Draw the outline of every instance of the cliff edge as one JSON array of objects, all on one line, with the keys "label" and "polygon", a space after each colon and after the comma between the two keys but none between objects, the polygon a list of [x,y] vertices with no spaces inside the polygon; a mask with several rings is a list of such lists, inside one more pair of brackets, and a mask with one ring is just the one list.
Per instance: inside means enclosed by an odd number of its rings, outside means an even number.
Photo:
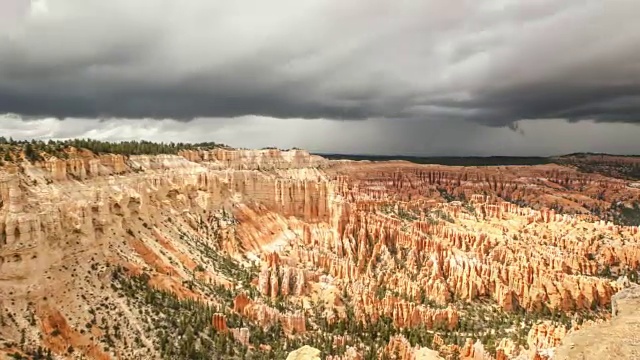
[{"label": "cliff edge", "polygon": [[575,359],[586,360],[640,359],[640,286],[636,285],[618,292],[612,299],[612,317],[611,321],[587,328],[568,335],[563,341],[562,345],[557,348],[554,359],[559,360],[571,360]]}]

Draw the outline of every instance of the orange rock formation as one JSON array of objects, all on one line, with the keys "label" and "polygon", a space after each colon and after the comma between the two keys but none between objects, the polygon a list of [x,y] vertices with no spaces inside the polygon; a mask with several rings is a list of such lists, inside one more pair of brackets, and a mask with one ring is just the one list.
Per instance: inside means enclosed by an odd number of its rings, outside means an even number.
[{"label": "orange rock formation", "polygon": [[[352,307],[354,318],[346,320],[369,324],[388,318],[396,329],[410,329],[422,326],[429,329],[456,331],[465,315],[460,303],[493,302],[509,313],[550,310],[568,314],[608,308],[614,295],[627,285],[612,280],[614,275],[640,268],[640,229],[636,226],[620,226],[600,220],[593,214],[617,204],[640,200],[640,189],[625,181],[557,165],[498,167],[457,167],[412,165],[404,162],[375,163],[331,162],[303,151],[217,149],[209,151],[185,151],[177,155],[138,156],[98,155],[79,149],[64,160],[51,157],[39,163],[7,164],[0,169],[0,293],[38,303],[46,296],[61,304],[60,314],[73,314],[81,326],[88,316],[84,310],[104,301],[131,318],[127,331],[135,335],[139,320],[102,282],[104,274],[82,283],[88,290],[81,290],[72,269],[95,275],[102,264],[119,265],[149,275],[149,283],[161,289],[231,310],[262,327],[280,323],[289,337],[318,330],[311,304],[323,302],[331,323],[346,316],[346,304]],[[525,353],[542,358],[546,350],[557,347],[571,330],[544,322],[532,326],[526,350],[505,339],[498,340],[496,359],[513,358]],[[203,260],[202,252],[206,247],[249,267],[258,262],[260,268],[254,278],[242,284],[229,272]],[[433,341],[443,355],[457,354],[470,360],[491,358],[479,339],[470,339],[462,346],[446,344],[437,336]],[[382,351],[409,360],[428,353],[427,349],[412,347],[406,338],[396,334]],[[192,287],[193,272],[208,285],[222,285],[233,294],[233,308],[201,287]],[[210,320],[217,331],[229,331],[238,342],[249,344],[249,328],[229,328],[221,311]],[[280,311],[272,303],[280,298],[301,305],[294,311]],[[92,358],[117,358],[115,351],[105,355],[97,346]],[[36,345],[45,329],[27,336]],[[362,354],[362,348],[352,347],[349,357],[355,359]],[[158,354],[131,351],[120,358]],[[43,336],[44,341],[61,351],[55,341]],[[75,295],[81,291],[89,295],[83,299]],[[20,337],[16,329],[8,335]]]}]

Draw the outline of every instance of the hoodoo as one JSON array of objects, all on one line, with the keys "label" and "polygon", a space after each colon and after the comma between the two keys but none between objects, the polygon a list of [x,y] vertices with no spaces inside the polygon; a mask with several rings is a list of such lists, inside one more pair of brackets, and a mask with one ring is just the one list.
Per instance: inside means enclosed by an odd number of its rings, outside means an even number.
[{"label": "hoodoo", "polygon": [[100,153],[64,145],[53,153],[42,149],[36,159],[27,159],[20,145],[3,146],[13,159],[0,167],[0,354],[31,358],[88,359],[197,359],[219,354],[220,358],[435,359],[546,359],[587,354],[593,335],[630,357],[634,350],[625,346],[623,336],[598,336],[603,328],[632,334],[633,292],[640,265],[640,231],[616,210],[638,208],[640,190],[624,180],[557,164],[529,166],[462,167],[385,162],[330,161],[301,150],[236,150],[229,148],[187,148],[160,154]]}]

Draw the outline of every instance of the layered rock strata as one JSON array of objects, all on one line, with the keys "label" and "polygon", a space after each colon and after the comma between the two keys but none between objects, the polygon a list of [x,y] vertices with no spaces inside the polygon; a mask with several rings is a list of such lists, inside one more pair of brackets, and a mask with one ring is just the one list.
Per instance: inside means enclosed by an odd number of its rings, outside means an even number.
[{"label": "layered rock strata", "polygon": [[[201,301],[219,310],[210,320],[216,331],[229,331],[236,341],[251,347],[249,328],[226,326],[230,312],[266,329],[278,323],[289,337],[320,332],[321,325],[316,315],[321,304],[330,325],[349,320],[369,327],[387,319],[395,329],[459,332],[462,320],[470,317],[465,305],[490,302],[509,314],[554,312],[572,315],[609,308],[617,293],[628,285],[612,279],[640,269],[640,232],[638,226],[622,226],[602,221],[593,214],[617,204],[639,201],[640,191],[624,181],[560,166],[466,168],[388,163],[330,162],[302,151],[216,149],[211,151],[185,151],[177,155],[136,156],[98,155],[78,149],[66,159],[49,158],[39,163],[4,164],[0,172],[0,300],[10,313],[34,313],[43,322],[58,313],[70,316],[67,342],[54,348],[60,353],[63,346],[80,346],[92,358],[155,358],[153,340],[146,338],[137,313],[109,290],[108,271],[115,265],[124,267],[130,274],[147,274],[151,285],[182,298]],[[477,338],[456,345],[434,338],[441,355],[478,359],[546,356],[579,330],[541,321],[529,330],[526,350],[505,339],[497,339],[496,353],[490,353]],[[106,353],[75,333],[94,317],[85,310],[101,303],[127,320],[121,332],[142,339],[139,349],[119,343],[123,351]],[[395,334],[382,352],[406,359],[436,356]],[[29,321],[20,318],[6,330],[7,336],[18,340]],[[346,335],[341,343],[355,359],[365,352]],[[25,332],[25,342],[40,345],[42,336],[53,329]],[[225,301],[215,296],[214,285],[232,294]],[[282,300],[297,307],[283,311],[273,304]],[[92,330],[94,341],[108,341],[98,330]],[[104,311],[105,322],[119,317]],[[34,304],[49,310],[37,315]]]}]

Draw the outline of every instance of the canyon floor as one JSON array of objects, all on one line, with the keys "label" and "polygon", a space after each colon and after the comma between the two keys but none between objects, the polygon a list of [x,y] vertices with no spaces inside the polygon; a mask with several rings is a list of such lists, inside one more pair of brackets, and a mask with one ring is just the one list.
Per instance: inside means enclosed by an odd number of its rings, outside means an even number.
[{"label": "canyon floor", "polygon": [[109,154],[68,147],[30,159],[20,147],[5,145],[0,174],[0,359],[317,359],[638,359],[640,239],[640,184],[628,176],[640,167],[638,157],[568,157],[557,163],[505,166],[452,166],[416,164],[404,161],[368,161],[328,160],[301,150],[188,149],[172,154],[138,155]]}]

